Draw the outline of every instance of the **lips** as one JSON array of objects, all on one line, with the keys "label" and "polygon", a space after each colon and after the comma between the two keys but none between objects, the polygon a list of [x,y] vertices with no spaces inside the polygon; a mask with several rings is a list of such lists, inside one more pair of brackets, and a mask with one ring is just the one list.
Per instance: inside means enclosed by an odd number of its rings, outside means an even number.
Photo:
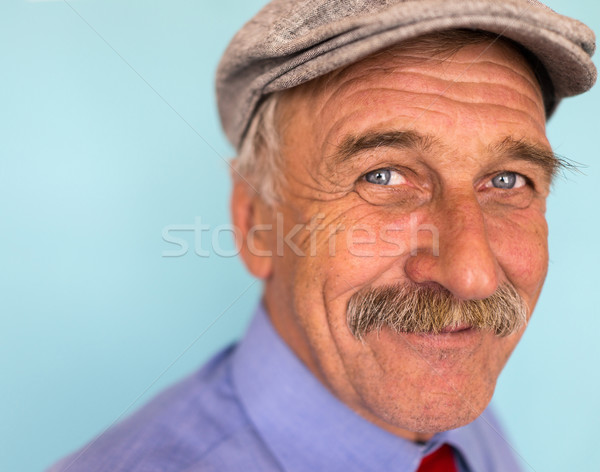
[{"label": "lips", "polygon": [[440,334],[449,334],[456,333],[472,329],[472,326],[468,324],[461,324],[459,325],[450,325],[440,331]]}]

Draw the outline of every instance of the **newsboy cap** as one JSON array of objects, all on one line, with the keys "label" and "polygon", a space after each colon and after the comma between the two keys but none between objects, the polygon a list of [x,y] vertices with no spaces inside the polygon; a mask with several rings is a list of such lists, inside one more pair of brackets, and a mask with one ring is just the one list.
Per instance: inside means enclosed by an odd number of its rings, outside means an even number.
[{"label": "newsboy cap", "polygon": [[531,52],[544,67],[552,83],[554,108],[562,98],[579,94],[589,90],[595,82],[597,73],[591,58],[595,49],[595,35],[587,26],[578,21],[559,14],[536,0],[274,0],[267,5],[235,35],[222,57],[217,73],[217,101],[223,127],[229,140],[238,149],[258,105],[263,97],[271,93],[291,88],[355,62],[368,55],[402,41],[438,31],[463,28],[481,30],[504,36],[518,43]]}]

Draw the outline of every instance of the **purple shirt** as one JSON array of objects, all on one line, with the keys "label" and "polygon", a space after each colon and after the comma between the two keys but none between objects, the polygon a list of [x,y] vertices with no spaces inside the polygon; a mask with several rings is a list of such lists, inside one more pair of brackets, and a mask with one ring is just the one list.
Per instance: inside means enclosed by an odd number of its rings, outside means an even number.
[{"label": "purple shirt", "polygon": [[458,470],[462,472],[521,471],[489,407],[482,416],[467,426],[435,435],[427,444],[420,445],[392,435],[362,418],[334,397],[304,366],[275,332],[263,309],[259,307],[246,335],[239,344],[222,351],[198,372],[162,393],[137,412],[99,437],[89,446],[55,464],[48,472],[162,472],[231,471],[256,472],[275,471],[298,472],[359,472],[379,471],[416,472],[420,459],[446,442],[454,447]]}]

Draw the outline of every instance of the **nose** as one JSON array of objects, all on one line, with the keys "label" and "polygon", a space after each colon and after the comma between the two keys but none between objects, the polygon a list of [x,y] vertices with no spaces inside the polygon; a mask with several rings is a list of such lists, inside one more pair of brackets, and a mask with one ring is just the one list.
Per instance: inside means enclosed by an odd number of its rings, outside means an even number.
[{"label": "nose", "polygon": [[[436,210],[428,210],[429,224],[417,227],[417,247],[405,264],[406,275],[415,283],[429,283],[434,282],[444,287],[460,299],[483,299],[493,294],[498,286],[498,264],[490,245],[482,209],[473,192],[466,192],[452,197],[445,196],[442,201],[438,201]],[[422,237],[423,231],[418,230],[425,226],[431,234],[427,237]]]}]

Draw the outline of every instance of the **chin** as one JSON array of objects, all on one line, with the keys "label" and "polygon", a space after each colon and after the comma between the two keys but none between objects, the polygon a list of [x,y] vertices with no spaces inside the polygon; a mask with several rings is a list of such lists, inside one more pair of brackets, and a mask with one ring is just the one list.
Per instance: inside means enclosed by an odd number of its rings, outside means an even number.
[{"label": "chin", "polygon": [[433,434],[461,427],[470,423],[480,416],[487,406],[489,401],[482,403],[474,404],[463,401],[452,402],[442,401],[437,401],[432,405],[411,416],[408,422],[404,420],[405,425],[403,429],[407,429],[414,432],[424,434]]},{"label": "chin", "polygon": [[[414,433],[425,436],[465,426],[478,418],[488,405],[493,395],[495,386],[485,382],[479,383],[468,382],[464,385],[457,385],[450,391],[446,388],[424,388],[417,391],[410,389],[403,391],[396,387],[387,386],[388,395],[382,395],[383,389],[371,389],[371,395],[363,393],[363,400],[369,413],[370,419],[385,429],[408,438],[415,439],[410,433]],[[401,434],[406,431],[410,434]]]},{"label": "chin", "polygon": [[371,337],[368,342],[375,361],[372,365],[359,367],[352,371],[354,388],[363,406],[377,423],[389,430],[400,430],[423,434],[432,434],[460,427],[472,422],[485,410],[492,398],[498,377],[512,349],[514,340],[494,336],[488,333],[468,333],[457,336],[434,336],[399,335],[383,330],[378,337]]},{"label": "chin", "polygon": [[457,403],[453,402],[438,401],[433,405],[428,405],[419,411],[413,411],[409,412],[403,411],[400,414],[373,411],[382,422],[376,421],[380,426],[389,431],[413,440],[417,439],[417,435],[426,439],[437,433],[454,429],[467,425],[480,416],[489,402],[475,405],[462,402]]}]

